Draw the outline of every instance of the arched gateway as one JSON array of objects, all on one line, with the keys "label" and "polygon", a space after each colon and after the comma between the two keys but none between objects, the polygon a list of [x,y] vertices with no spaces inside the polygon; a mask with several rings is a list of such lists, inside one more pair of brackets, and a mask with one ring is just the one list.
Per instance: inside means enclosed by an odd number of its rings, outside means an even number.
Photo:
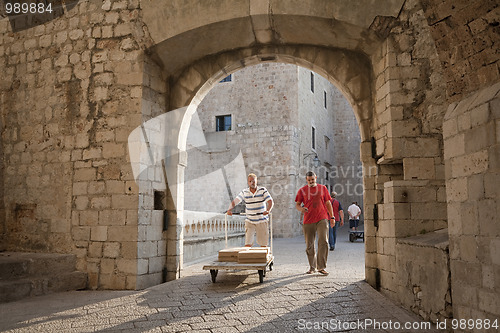
[{"label": "arched gateway", "polygon": [[[427,319],[487,317],[499,316],[498,289],[494,290],[499,270],[498,222],[483,226],[479,221],[484,207],[497,207],[498,159],[498,107],[499,75],[483,68],[498,63],[498,55],[488,51],[499,37],[492,32],[498,25],[497,5],[487,1],[472,2],[476,11],[466,6],[415,0],[308,0],[185,1],[178,0],[88,1],[64,10],[64,15],[25,30],[1,20],[0,31],[5,47],[0,48],[0,64],[4,65],[6,78],[0,86],[4,116],[2,123],[3,182],[2,203],[2,247],[7,250],[76,253],[80,270],[88,271],[90,288],[140,289],[181,276],[183,257],[183,183],[186,160],[186,139],[192,113],[211,87],[228,74],[263,61],[296,64],[319,73],[337,85],[353,107],[361,133],[361,158],[365,172],[363,176],[366,243],[366,279],[371,285]],[[470,56],[443,32],[454,24],[461,27],[475,21],[464,40],[489,39]],[[471,85],[460,86],[450,63],[465,60],[476,72],[464,65],[462,75]],[[472,283],[465,277],[471,270],[482,277],[481,282]],[[459,215],[465,209],[470,225]],[[469,12],[478,13],[476,17],[463,18]],[[480,143],[471,139],[473,134],[480,135]],[[478,62],[478,53],[490,58]],[[450,16],[441,17],[448,5]],[[457,46],[450,56],[451,44]]]}]

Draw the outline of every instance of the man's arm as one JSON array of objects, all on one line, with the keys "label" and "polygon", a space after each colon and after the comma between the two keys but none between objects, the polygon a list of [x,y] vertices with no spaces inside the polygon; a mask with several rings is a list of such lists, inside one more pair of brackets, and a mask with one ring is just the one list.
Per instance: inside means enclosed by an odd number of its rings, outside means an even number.
[{"label": "man's arm", "polygon": [[272,208],[273,208],[274,204],[273,200],[272,199],[271,197],[270,199],[266,201],[266,208],[267,206],[266,210],[268,210],[262,214],[265,215],[266,215],[270,213]]},{"label": "man's arm", "polygon": [[227,212],[228,215],[232,215],[232,210],[235,206],[241,202],[241,201],[237,196],[230,204],[228,209]]},{"label": "man's arm", "polygon": [[352,214],[352,210],[349,210],[348,208],[348,214],[350,219],[354,219],[354,215]]},{"label": "man's arm", "polygon": [[341,220],[340,225],[343,226],[344,222],[344,214],[343,210],[340,210],[339,213]]},{"label": "man's arm", "polygon": [[308,211],[306,207],[301,206],[301,202],[296,202],[296,208],[299,212],[304,213],[306,213]]},{"label": "man's arm", "polygon": [[328,213],[332,219],[330,219],[330,225],[333,227],[335,224],[335,219],[334,217],[332,205],[330,200],[327,200],[325,203],[325,205],[327,209]]}]

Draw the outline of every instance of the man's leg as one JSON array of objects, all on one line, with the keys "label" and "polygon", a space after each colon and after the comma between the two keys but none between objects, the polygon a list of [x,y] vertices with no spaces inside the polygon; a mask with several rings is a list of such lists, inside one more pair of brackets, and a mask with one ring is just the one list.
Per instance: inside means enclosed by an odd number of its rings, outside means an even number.
[{"label": "man's leg", "polygon": [[354,230],[355,232],[355,220],[351,219],[349,219],[349,226],[353,232]]},{"label": "man's leg", "polygon": [[303,224],[303,230],[305,239],[306,247],[306,253],[308,260],[310,266],[309,271],[315,271],[316,267],[315,252],[315,243],[316,227],[316,223],[311,223],[313,224]]},{"label": "man's leg", "polygon": [[336,241],[336,236],[338,223],[340,223],[341,222],[336,222],[333,228],[332,227],[333,231],[332,233],[333,235],[333,242],[330,242],[330,249],[333,250],[335,249]]},{"label": "man's leg", "polygon": [[328,255],[328,220],[324,219],[326,220],[321,220],[315,224],[317,224],[318,242],[317,265],[318,271],[324,270],[326,267]]},{"label": "man's leg", "polygon": [[255,226],[254,224],[247,221],[245,221],[245,246],[250,247],[253,245],[254,240]]},{"label": "man's leg", "polygon": [[257,244],[264,247],[269,245],[269,231],[268,222],[263,222],[255,225],[256,233],[256,238]]}]

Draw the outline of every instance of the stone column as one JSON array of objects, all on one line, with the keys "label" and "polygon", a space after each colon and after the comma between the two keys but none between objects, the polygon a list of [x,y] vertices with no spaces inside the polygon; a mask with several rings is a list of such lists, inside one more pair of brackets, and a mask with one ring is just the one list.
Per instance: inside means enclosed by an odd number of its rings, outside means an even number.
[{"label": "stone column", "polygon": [[500,178],[500,82],[449,106],[443,125],[444,148],[449,226],[451,281],[454,319],[497,319],[500,315],[500,234],[499,214]]}]

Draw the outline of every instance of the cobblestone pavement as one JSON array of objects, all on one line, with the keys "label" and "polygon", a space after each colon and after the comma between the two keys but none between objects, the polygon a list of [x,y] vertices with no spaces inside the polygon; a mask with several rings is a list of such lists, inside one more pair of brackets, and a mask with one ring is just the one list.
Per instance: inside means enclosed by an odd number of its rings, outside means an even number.
[{"label": "cobblestone pavement", "polygon": [[[351,244],[347,239],[347,227],[341,229],[336,250],[330,253],[328,266],[329,276],[303,274],[308,268],[305,252],[305,245],[302,238],[274,240],[275,265],[273,271],[268,271],[262,284],[256,271],[219,271],[216,283],[211,283],[210,272],[202,270],[203,262],[197,263],[185,268],[181,279],[139,291],[80,291],[60,293],[32,298],[0,305],[0,331],[13,332],[216,332],[288,332],[292,331],[319,332],[335,331],[342,332],[434,332],[429,329],[412,330],[402,329],[406,322],[414,325],[425,324],[416,316],[402,309],[381,295],[364,282],[364,244],[359,240]],[[370,322],[374,325],[381,325],[376,327],[366,325]],[[396,325],[402,325],[398,331]]]}]

